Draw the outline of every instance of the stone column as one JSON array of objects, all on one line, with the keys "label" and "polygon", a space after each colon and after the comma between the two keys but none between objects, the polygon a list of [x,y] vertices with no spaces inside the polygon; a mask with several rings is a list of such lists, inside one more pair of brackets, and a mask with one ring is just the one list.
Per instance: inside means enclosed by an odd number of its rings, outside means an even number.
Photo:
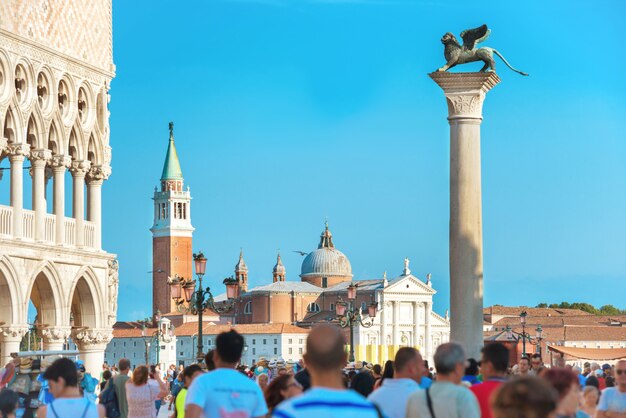
[{"label": "stone column", "polygon": [[392,339],[392,343],[395,347],[399,345],[398,331],[399,319],[399,305],[397,301],[392,301],[393,311],[393,320],[392,327],[393,331]]},{"label": "stone column", "polygon": [[501,81],[494,72],[476,73],[458,73],[436,72],[429,75],[444,91],[448,107],[448,118],[450,126],[450,227],[449,236],[451,339],[463,344],[468,357],[479,358],[483,340],[482,326],[483,316],[483,275],[482,242],[480,127],[482,120],[482,106],[486,93]]},{"label": "stone column", "polygon": [[90,162],[85,160],[74,160],[71,164],[70,171],[73,177],[73,217],[75,218],[76,226],[76,230],[75,245],[78,247],[84,247],[84,194],[85,176],[90,167]]},{"label": "stone column", "polygon": [[381,298],[380,306],[383,308],[380,311],[380,336],[379,361],[382,365],[384,360],[386,360],[388,348],[387,350],[387,342],[386,335],[387,337],[386,316],[387,318],[386,311],[386,302]]},{"label": "stone column", "polygon": [[55,243],[62,246],[65,242],[65,174],[67,167],[69,167],[71,163],[71,159],[69,156],[57,155],[52,157],[51,162],[54,177],[53,192],[53,211],[55,215]]},{"label": "stone column", "polygon": [[32,174],[32,195],[33,209],[35,213],[34,222],[34,240],[40,242],[45,240],[45,217],[47,210],[45,196],[45,172],[46,166],[51,157],[51,151],[46,149],[33,149],[30,154],[30,158]]},{"label": "stone column", "polygon": [[425,347],[424,350],[426,358],[432,363],[431,359],[433,355],[432,350],[432,335],[431,322],[432,302],[424,302],[425,314],[425,332],[424,343]]},{"label": "stone column", "polygon": [[20,344],[24,336],[28,331],[28,325],[22,326],[9,326],[0,328],[0,347],[1,355],[0,361],[3,368],[11,359],[10,354],[20,351]]},{"label": "stone column", "polygon": [[53,327],[49,328],[45,328],[40,330],[43,338],[43,346],[44,350],[63,350],[66,343],[70,335],[71,327]]},{"label": "stone column", "polygon": [[73,340],[76,344],[80,352],[79,357],[83,360],[86,370],[92,374],[92,376],[98,376],[102,369],[102,365],[104,362],[104,352],[106,347],[112,336],[110,329],[87,329],[73,332]]},{"label": "stone column", "polygon": [[87,219],[95,224],[94,233],[94,241],[93,246],[96,250],[101,248],[101,187],[105,178],[105,174],[102,168],[98,166],[93,166],[89,171],[86,178],[87,182]]},{"label": "stone column", "polygon": [[13,213],[13,237],[19,239],[23,237],[23,166],[24,156],[28,154],[30,146],[26,144],[9,144],[7,148],[11,167],[10,202]]},{"label": "stone column", "polygon": [[[412,345],[414,346],[418,346],[419,344],[419,307],[418,302],[412,302],[413,312],[413,340]],[[423,353],[424,350],[421,346],[420,348]]]}]

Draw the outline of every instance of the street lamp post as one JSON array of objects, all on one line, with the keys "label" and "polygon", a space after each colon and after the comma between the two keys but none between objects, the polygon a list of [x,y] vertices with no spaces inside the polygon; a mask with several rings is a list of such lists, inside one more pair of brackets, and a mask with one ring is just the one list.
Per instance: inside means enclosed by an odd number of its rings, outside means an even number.
[{"label": "street lamp post", "polygon": [[522,331],[521,333],[513,331],[509,324],[507,325],[506,330],[507,339],[511,340],[512,339],[519,341],[519,339],[522,339],[522,357],[527,357],[526,348],[526,343],[536,346],[539,353],[541,353],[541,342],[543,339],[543,330],[541,325],[539,324],[536,329],[536,334],[534,338],[525,330],[526,325],[527,311],[520,312],[520,322],[522,326]]},{"label": "street lamp post", "polygon": [[182,313],[191,313],[198,316],[198,337],[197,352],[196,357],[198,362],[202,362],[203,356],[202,330],[203,312],[206,309],[210,309],[220,314],[232,310],[239,293],[239,281],[231,277],[224,279],[223,283],[226,285],[227,301],[221,306],[215,303],[209,285],[204,290],[201,283],[206,270],[206,264],[207,260],[203,253],[199,252],[193,256],[196,273],[198,280],[194,280],[177,277],[172,278],[169,283],[171,290],[171,295],[177,306],[177,310]]},{"label": "street lamp post", "polygon": [[377,306],[376,302],[372,302],[368,307],[368,314],[369,318],[364,320],[361,314],[360,308],[355,308],[354,303],[356,299],[357,284],[350,284],[347,289],[347,296],[348,302],[344,302],[341,296],[335,306],[335,312],[339,320],[339,325],[343,328],[349,327],[350,333],[350,345],[349,362],[355,362],[354,345],[354,326],[357,324],[367,328],[371,327],[377,312]]},{"label": "street lamp post", "polygon": [[149,335],[147,329],[145,320],[142,325],[142,335],[146,350],[145,356],[146,358],[146,365],[149,365],[149,351],[151,343],[154,342],[156,350],[156,364],[160,366],[160,343],[163,342],[168,343],[172,341],[173,333],[173,329],[170,323],[166,332],[163,331],[163,324],[160,310],[155,311],[154,318],[153,318],[157,325],[157,329]]}]

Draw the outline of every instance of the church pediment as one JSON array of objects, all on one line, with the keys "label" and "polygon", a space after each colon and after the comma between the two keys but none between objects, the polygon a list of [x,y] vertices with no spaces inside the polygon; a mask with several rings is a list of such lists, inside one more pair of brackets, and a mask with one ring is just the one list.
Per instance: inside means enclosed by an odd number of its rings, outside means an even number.
[{"label": "church pediment", "polygon": [[433,288],[428,286],[423,282],[416,277],[411,274],[399,277],[390,282],[389,286],[385,288],[385,292],[400,293],[414,293],[434,295],[436,292]]}]

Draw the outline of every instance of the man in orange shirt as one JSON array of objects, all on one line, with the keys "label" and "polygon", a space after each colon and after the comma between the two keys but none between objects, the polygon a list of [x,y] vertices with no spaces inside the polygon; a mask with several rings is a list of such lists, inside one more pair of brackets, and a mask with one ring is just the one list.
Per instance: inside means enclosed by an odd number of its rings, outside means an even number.
[{"label": "man in orange shirt", "polygon": [[509,351],[506,346],[500,343],[492,343],[486,345],[482,350],[481,370],[483,377],[483,383],[473,385],[470,389],[477,398],[480,408],[482,418],[492,418],[492,413],[490,403],[491,394],[505,381],[509,360]]}]

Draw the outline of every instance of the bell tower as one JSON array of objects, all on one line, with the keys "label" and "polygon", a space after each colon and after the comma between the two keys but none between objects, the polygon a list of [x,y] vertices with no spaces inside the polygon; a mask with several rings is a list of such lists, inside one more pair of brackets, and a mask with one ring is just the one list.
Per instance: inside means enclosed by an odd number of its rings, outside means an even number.
[{"label": "bell tower", "polygon": [[151,230],[153,237],[153,312],[159,310],[165,314],[173,311],[175,307],[168,283],[168,278],[176,276],[187,278],[192,278],[192,236],[194,229],[191,224],[190,204],[191,198],[189,188],[184,191],[184,181],[177,152],[175,146],[173,130],[174,124],[169,122],[169,141],[160,182],[160,190],[155,187],[154,196],[154,221]]}]

